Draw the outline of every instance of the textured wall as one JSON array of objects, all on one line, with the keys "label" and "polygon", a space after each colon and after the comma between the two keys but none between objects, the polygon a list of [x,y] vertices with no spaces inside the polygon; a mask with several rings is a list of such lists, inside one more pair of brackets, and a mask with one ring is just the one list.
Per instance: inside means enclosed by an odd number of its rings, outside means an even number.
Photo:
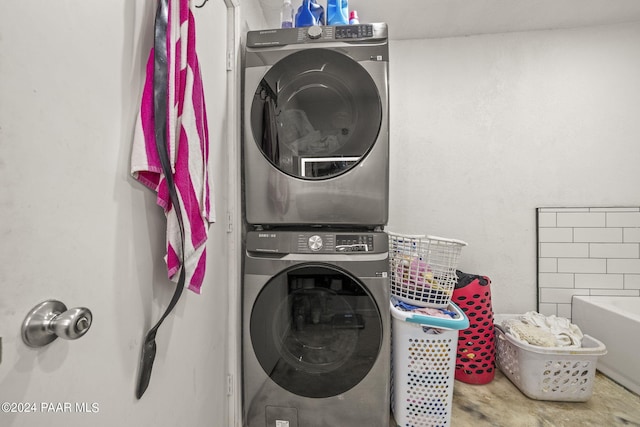
[{"label": "textured wall", "polygon": [[536,242],[536,208],[543,206],[637,206],[638,200],[640,138],[640,23],[626,25],[565,30],[499,34],[455,38],[393,41],[390,50],[390,127],[391,153],[389,230],[440,235],[462,239],[470,244],[463,251],[460,267],[467,272],[491,276],[493,307],[498,312],[520,312],[535,309],[537,300]]}]

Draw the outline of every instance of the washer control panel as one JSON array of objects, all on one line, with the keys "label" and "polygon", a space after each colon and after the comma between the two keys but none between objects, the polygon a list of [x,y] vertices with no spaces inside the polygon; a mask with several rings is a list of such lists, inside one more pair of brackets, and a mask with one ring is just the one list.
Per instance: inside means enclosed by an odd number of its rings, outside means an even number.
[{"label": "washer control panel", "polygon": [[369,232],[327,231],[321,230],[304,232],[296,231],[253,231],[246,234],[246,251],[252,253],[269,253],[274,255],[299,254],[350,254],[383,253],[388,251],[388,236],[383,232],[373,231]]},{"label": "washer control panel", "polygon": [[340,235],[336,237],[336,252],[368,252],[373,251],[374,248],[373,235],[365,234],[359,234],[355,235]]},{"label": "washer control panel", "polygon": [[316,234],[298,234],[298,252],[333,253],[358,252],[372,252],[374,249],[374,238],[373,234],[360,233],[356,234],[337,234],[320,233]]}]

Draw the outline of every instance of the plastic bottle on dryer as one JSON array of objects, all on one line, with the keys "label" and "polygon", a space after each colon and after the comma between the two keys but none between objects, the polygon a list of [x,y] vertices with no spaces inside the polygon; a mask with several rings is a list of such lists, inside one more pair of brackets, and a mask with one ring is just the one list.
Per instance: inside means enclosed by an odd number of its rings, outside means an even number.
[{"label": "plastic bottle on dryer", "polygon": [[298,9],[295,19],[295,27],[306,27],[310,26],[319,25],[316,16],[312,13],[310,3],[311,5],[311,0],[303,0],[301,5]]},{"label": "plastic bottle on dryer", "polygon": [[327,7],[327,25],[344,25],[348,24],[348,0],[328,0]]},{"label": "plastic bottle on dryer", "polygon": [[355,25],[360,23],[359,20],[356,9],[350,12],[349,20],[349,24],[351,25]]},{"label": "plastic bottle on dryer", "polygon": [[326,24],[325,15],[325,10],[323,6],[317,3],[317,0],[311,0],[310,7],[311,11],[314,15],[315,16],[317,21],[317,25],[324,25]]},{"label": "plastic bottle on dryer", "polygon": [[280,13],[281,28],[293,28],[294,24],[294,9],[291,3],[291,0],[284,0]]}]

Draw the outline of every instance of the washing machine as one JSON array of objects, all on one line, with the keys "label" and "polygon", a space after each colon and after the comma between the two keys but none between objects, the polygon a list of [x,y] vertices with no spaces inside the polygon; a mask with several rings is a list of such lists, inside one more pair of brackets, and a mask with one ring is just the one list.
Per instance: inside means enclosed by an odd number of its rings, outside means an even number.
[{"label": "washing machine", "polygon": [[245,216],[248,223],[265,227],[288,225],[368,226],[372,228],[386,224],[388,219],[389,165],[388,90],[388,44],[386,23],[339,26],[317,26],[300,28],[253,31],[247,33],[243,79],[243,165]]},{"label": "washing machine", "polygon": [[245,427],[330,427],[383,426],[389,424],[390,332],[387,235],[382,232],[347,232],[322,229],[322,231],[304,231],[276,230],[252,231],[247,234],[244,265],[243,308],[243,418]]}]

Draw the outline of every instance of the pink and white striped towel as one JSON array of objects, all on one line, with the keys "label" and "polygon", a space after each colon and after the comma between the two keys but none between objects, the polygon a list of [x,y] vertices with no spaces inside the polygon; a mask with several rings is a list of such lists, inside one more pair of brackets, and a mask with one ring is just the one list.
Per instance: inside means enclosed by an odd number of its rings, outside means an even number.
[{"label": "pink and white striped towel", "polygon": [[[208,171],[209,140],[203,87],[195,47],[195,23],[190,0],[169,0],[169,12],[167,30],[168,83],[167,94],[167,145],[185,230],[185,287],[200,294],[205,272],[206,256],[206,246],[209,224],[216,220],[211,204]],[[157,193],[157,204],[163,208],[167,219],[166,240],[167,252],[165,258],[170,279],[177,283],[179,274],[182,247],[179,224],[168,193],[168,187],[157,152],[154,125],[153,81],[154,77],[154,49],[150,50],[140,111],[137,121],[131,158],[131,172],[133,177]]]}]

